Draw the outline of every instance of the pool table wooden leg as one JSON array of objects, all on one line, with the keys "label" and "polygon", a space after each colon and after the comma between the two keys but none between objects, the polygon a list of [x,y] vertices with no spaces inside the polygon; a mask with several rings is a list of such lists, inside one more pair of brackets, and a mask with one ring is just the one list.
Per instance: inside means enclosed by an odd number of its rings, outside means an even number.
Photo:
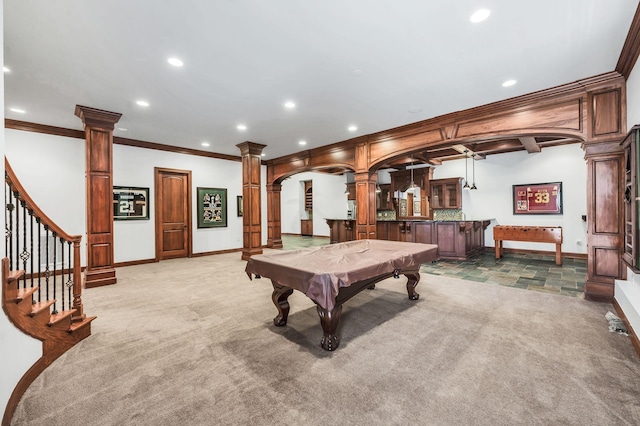
[{"label": "pool table wooden leg", "polygon": [[415,300],[419,299],[419,294],[415,291],[415,287],[416,287],[420,279],[419,272],[407,272],[403,274],[408,278],[408,280],[406,285],[408,296],[410,300]]},{"label": "pool table wooden leg", "polygon": [[319,305],[317,305],[317,311],[319,315],[321,324],[324,334],[321,343],[321,345],[324,350],[331,351],[335,350],[339,345],[339,339],[336,334],[336,330],[341,316],[342,304],[335,306],[333,310],[328,310],[323,308]]},{"label": "pool table wooden leg", "polygon": [[273,319],[274,325],[279,326],[285,326],[287,322],[288,316],[290,310],[290,306],[287,299],[293,293],[293,289],[289,287],[283,286],[277,283],[272,281],[272,283],[274,290],[272,294],[272,300],[278,311],[278,315]]}]

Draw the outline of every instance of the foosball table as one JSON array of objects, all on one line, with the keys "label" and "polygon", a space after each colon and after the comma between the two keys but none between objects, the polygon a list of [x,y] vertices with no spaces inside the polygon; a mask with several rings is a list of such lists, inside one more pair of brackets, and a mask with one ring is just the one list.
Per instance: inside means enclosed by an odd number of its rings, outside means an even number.
[{"label": "foosball table", "polygon": [[503,240],[513,241],[552,243],[556,244],[556,265],[562,265],[561,247],[563,240],[562,231],[562,227],[532,226],[494,226],[493,231],[495,246],[495,252],[496,260],[503,256]]}]

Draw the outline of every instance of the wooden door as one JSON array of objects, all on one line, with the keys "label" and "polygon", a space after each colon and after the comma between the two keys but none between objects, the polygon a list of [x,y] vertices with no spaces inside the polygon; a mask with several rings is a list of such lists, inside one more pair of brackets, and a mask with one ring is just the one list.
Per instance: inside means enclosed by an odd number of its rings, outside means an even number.
[{"label": "wooden door", "polygon": [[156,261],[173,258],[190,257],[192,253],[191,224],[191,171],[155,168],[155,187],[156,201],[155,206],[156,220],[155,224],[156,252]]}]

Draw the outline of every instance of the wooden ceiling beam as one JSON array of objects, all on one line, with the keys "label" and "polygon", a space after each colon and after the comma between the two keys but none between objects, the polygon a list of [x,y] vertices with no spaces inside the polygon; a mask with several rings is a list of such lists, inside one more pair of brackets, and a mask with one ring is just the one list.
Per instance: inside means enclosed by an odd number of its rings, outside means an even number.
[{"label": "wooden ceiling beam", "polygon": [[537,153],[541,152],[541,148],[538,145],[535,138],[533,137],[520,137],[519,140],[523,146],[524,146],[528,153]]}]

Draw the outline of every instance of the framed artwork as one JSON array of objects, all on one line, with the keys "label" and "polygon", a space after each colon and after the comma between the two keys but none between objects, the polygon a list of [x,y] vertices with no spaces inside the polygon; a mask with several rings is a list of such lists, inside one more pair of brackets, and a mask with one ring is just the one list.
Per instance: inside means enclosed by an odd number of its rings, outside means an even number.
[{"label": "framed artwork", "polygon": [[209,188],[197,187],[198,228],[223,227],[227,227],[227,190],[218,188]]},{"label": "framed artwork", "polygon": [[114,220],[149,220],[149,188],[121,186],[113,186],[113,210]]},{"label": "framed artwork", "polygon": [[241,196],[237,196],[237,215],[238,217],[242,217],[243,215],[243,197]]},{"label": "framed artwork", "polygon": [[529,214],[562,214],[562,182],[552,182],[550,183],[541,183],[533,184],[513,185],[513,211],[514,215]]}]

